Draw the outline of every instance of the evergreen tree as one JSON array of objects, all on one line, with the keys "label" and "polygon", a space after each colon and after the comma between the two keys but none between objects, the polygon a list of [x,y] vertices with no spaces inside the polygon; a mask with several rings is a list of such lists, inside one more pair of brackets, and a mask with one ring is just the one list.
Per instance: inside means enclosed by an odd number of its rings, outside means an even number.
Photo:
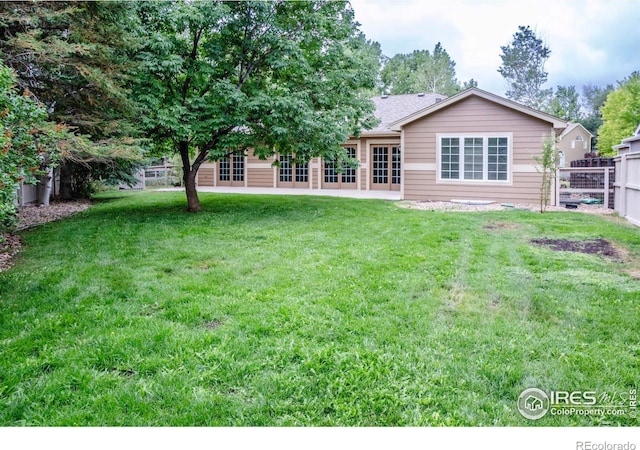
[{"label": "evergreen tree", "polygon": [[597,137],[598,130],[602,124],[602,120],[601,109],[608,95],[614,90],[614,86],[610,84],[605,87],[596,86],[589,84],[583,86],[582,97],[582,108],[584,112],[583,118],[579,121],[585,128],[591,132],[592,136],[592,148],[598,148]]},{"label": "evergreen tree", "polygon": [[460,91],[461,87],[456,78],[455,69],[455,63],[441,44],[437,43],[432,53],[427,50],[416,50],[410,54],[398,54],[388,60],[383,68],[381,76],[385,91],[392,94],[403,94],[423,92],[452,95]]},{"label": "evergreen tree", "polygon": [[557,86],[552,98],[547,109],[547,112],[568,121],[579,121],[582,116],[579,95],[575,87],[576,86]]},{"label": "evergreen tree", "polygon": [[[132,168],[131,159],[138,161],[140,157],[139,147],[133,146],[123,152],[122,148],[132,142],[130,137],[136,134],[133,118],[137,116],[135,105],[131,100],[130,88],[136,68],[135,55],[139,43],[136,33],[138,29],[135,5],[128,2],[43,2],[17,1],[0,3],[0,55],[5,62],[17,72],[19,86],[26,88],[45,105],[51,120],[71,126],[78,134],[90,137],[99,146],[87,143],[78,150],[72,149],[63,156],[61,168],[61,190],[65,198],[88,194],[89,186],[84,183],[96,178],[120,178],[129,179]],[[115,154],[110,153],[113,148],[121,149]],[[120,169],[110,173],[109,167]]]},{"label": "evergreen tree", "polygon": [[537,37],[534,31],[529,27],[519,26],[518,31],[514,34],[512,42],[506,46],[501,46],[502,54],[501,53],[502,64],[498,71],[510,85],[505,95],[511,99],[538,110],[544,109],[551,94],[551,89],[541,89],[547,79],[547,73],[544,69],[545,64],[551,53],[550,49],[544,45],[543,41]]}]

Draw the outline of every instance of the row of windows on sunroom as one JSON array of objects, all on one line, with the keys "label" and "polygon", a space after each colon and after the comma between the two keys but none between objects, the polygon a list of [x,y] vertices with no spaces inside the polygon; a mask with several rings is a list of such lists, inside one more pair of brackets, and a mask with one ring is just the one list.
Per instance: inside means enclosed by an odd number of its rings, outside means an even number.
[{"label": "row of windows on sunroom", "polygon": [[[399,146],[377,146],[372,149],[373,156],[372,160],[373,184],[384,184],[389,182],[389,175],[393,184],[399,184],[401,179],[401,155]],[[294,164],[292,154],[279,155],[279,182],[293,182],[295,172],[295,182],[308,182],[309,176],[309,164]],[[232,155],[232,157],[219,161],[219,181],[244,181],[244,157],[240,155]],[[323,164],[323,175],[325,183],[338,183],[340,179],[344,183],[356,183],[356,169],[352,167],[345,167],[340,173],[337,168],[337,163],[333,161],[328,161]],[[356,147],[345,147],[347,158],[357,159]],[[391,157],[389,160],[389,150],[391,150]]]}]

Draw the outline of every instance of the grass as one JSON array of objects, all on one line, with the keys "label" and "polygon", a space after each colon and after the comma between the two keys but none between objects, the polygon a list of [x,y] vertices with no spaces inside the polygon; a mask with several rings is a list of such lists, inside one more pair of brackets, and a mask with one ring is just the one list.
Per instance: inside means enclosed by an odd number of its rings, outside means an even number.
[{"label": "grass", "polygon": [[[183,193],[102,194],[92,209],[64,221],[48,224],[22,234],[26,245],[14,269],[0,274],[0,425],[254,426],[601,425],[638,425],[637,419],[618,417],[547,416],[535,422],[522,418],[515,406],[521,390],[533,386],[549,390],[594,390],[600,393],[626,392],[637,386],[640,369],[640,281],[630,275],[640,260],[640,230],[621,221],[570,212],[544,214],[516,211],[485,213],[445,213],[400,209],[391,202],[315,197],[254,196],[202,194],[203,213],[185,213]],[[532,238],[609,239],[625,253],[626,263],[574,252],[557,252],[529,243]]]}]

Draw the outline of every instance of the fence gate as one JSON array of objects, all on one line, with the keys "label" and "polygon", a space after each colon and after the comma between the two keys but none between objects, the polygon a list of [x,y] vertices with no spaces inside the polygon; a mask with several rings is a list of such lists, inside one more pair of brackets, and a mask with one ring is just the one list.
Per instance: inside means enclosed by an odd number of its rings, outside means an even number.
[{"label": "fence gate", "polygon": [[558,175],[556,178],[556,205],[565,205],[571,203],[585,202],[603,204],[605,208],[609,208],[613,209],[615,204],[614,184],[615,184],[616,171],[614,166],[607,167],[578,167],[562,168],[558,169]]}]

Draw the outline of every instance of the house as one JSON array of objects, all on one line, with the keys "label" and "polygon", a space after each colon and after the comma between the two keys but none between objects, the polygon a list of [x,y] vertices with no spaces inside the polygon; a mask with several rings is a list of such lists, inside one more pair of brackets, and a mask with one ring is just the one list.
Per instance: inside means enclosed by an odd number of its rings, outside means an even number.
[{"label": "house", "polygon": [[[535,157],[541,153],[543,139],[553,134],[560,135],[568,126],[566,121],[476,88],[471,88],[448,98],[437,94],[382,96],[374,99],[380,124],[372,130],[365,130],[360,137],[348,140],[344,145],[350,155],[359,161],[359,167],[338,173],[332,162],[315,159],[305,166],[295,166],[288,155],[278,155],[266,162],[253,155],[235,155],[223,161],[203,164],[198,172],[198,186],[231,186],[316,189],[397,190],[404,200],[439,200],[464,199],[535,203],[539,201],[541,176],[537,169]],[[279,159],[279,168],[273,165],[275,158]]]},{"label": "house", "polygon": [[561,153],[560,163],[560,167],[568,167],[571,161],[577,160],[585,158],[585,153],[591,153],[591,144],[593,135],[582,125],[579,123],[569,123],[567,127],[558,137],[558,149]]}]

